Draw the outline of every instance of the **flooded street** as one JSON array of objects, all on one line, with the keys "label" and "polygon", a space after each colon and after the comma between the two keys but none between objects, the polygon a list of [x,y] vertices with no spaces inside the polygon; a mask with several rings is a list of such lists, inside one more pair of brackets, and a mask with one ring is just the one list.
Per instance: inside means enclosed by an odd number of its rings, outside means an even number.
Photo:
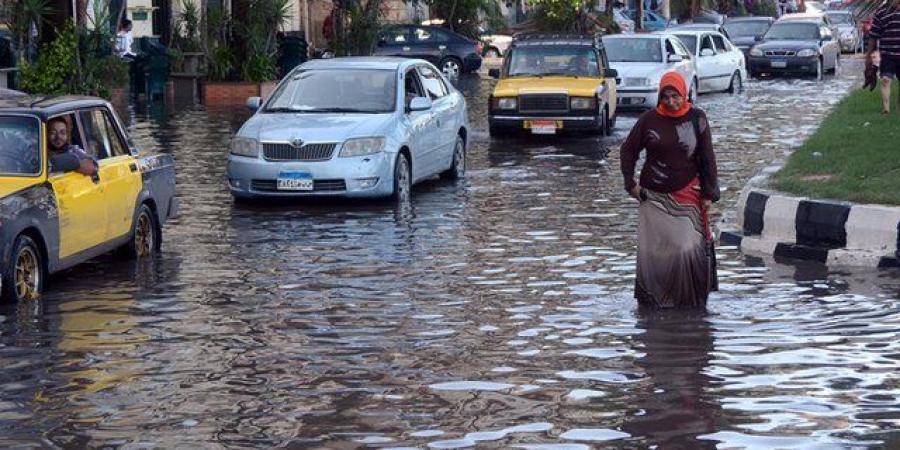
[{"label": "flooded street", "polygon": [[[474,129],[465,181],[430,181],[418,186],[408,211],[384,202],[342,202],[234,204],[223,180],[229,140],[247,114],[239,110],[180,109],[170,113],[135,106],[125,118],[137,146],[145,153],[171,153],[177,162],[181,216],[164,229],[162,255],[142,264],[105,257],[54,277],[41,304],[0,305],[0,447],[128,448],[523,448],[527,449],[900,448],[900,271],[847,269],[745,256],[732,247],[718,248],[721,290],[710,297],[708,314],[638,314],[633,296],[637,207],[622,188],[617,149],[637,116],[621,116],[612,138],[573,136],[492,140],[487,136],[486,102],[494,81],[471,76],[461,80]],[[703,95],[699,101],[712,123],[724,194],[716,215],[732,209],[741,186],[760,168],[800,144],[848,89],[857,84],[862,61],[847,58],[841,75],[824,81],[776,79],[749,82],[744,93]]]}]

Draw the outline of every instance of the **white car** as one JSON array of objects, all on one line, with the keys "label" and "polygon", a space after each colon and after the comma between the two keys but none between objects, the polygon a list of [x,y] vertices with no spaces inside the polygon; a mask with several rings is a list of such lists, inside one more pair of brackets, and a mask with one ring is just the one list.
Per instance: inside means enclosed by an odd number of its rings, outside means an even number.
[{"label": "white car", "polygon": [[734,93],[742,91],[744,82],[747,78],[745,58],[743,52],[732,44],[726,37],[717,32],[699,31],[677,31],[672,33],[681,40],[695,58],[698,83],[698,93],[726,91]]},{"label": "white car", "polygon": [[481,39],[484,44],[484,52],[483,56],[486,58],[499,58],[505,56],[508,49],[512,41],[512,36],[500,34],[495,34],[493,35],[484,35]]},{"label": "white car", "polygon": [[618,72],[618,77],[622,82],[617,85],[618,107],[625,109],[644,109],[657,107],[659,84],[664,73],[670,70],[676,70],[682,75],[689,87],[689,100],[694,101],[698,92],[698,82],[694,60],[682,41],[672,34],[637,34],[633,35],[607,35],[602,38],[610,66]]},{"label": "white car", "polygon": [[350,197],[393,197],[401,201],[408,201],[413,183],[440,174],[456,179],[464,175],[469,128],[464,97],[446,80],[435,66],[423,60],[382,57],[311,59],[285,76],[269,99],[262,105],[259,97],[248,98],[248,106],[256,112],[240,129],[232,142],[227,168],[227,180],[234,198],[335,196]]},{"label": "white car", "polygon": [[862,33],[852,12],[848,10],[839,10],[835,11],[828,11],[824,13],[830,22],[834,24],[837,30],[836,36],[840,42],[841,50],[845,52],[860,52],[864,50],[864,45]]}]

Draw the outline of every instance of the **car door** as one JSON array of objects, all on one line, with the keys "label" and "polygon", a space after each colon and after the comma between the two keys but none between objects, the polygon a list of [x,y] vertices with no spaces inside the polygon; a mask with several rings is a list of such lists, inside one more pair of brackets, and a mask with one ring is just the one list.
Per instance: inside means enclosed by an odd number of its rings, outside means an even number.
[{"label": "car door", "polygon": [[607,94],[608,95],[607,102],[609,109],[610,118],[615,117],[616,115],[617,101],[617,91],[618,91],[616,79],[613,77],[606,76],[606,69],[611,68],[605,48],[600,47],[599,52],[599,58],[601,65],[601,73],[603,77],[603,84],[605,85]]},{"label": "car door", "polygon": [[[106,206],[104,196],[105,187],[101,180],[76,172],[51,172],[47,180],[52,187],[58,203],[59,219],[59,259],[71,257],[105,242],[105,226],[107,219]],[[70,143],[83,148],[81,128],[74,113],[60,116],[69,126]]]},{"label": "car door", "polygon": [[740,58],[734,48],[728,43],[726,38],[720,34],[712,34],[711,36],[716,49],[717,76],[715,90],[720,91],[728,89],[730,85],[732,76],[738,70],[741,64]]},{"label": "car door", "polygon": [[389,56],[412,57],[412,42],[411,31],[409,27],[399,26],[389,28],[382,34],[376,47],[375,55]]},{"label": "car door", "polygon": [[453,129],[453,108],[452,101],[447,88],[443,83],[440,74],[429,66],[419,66],[418,69],[421,82],[426,93],[433,102],[431,128],[434,135],[433,146],[427,157],[428,174],[437,173],[449,167],[455,140],[455,133]]},{"label": "car door", "polygon": [[674,53],[682,57],[682,61],[675,64],[674,69],[682,75],[689,89],[690,89],[691,84],[697,75],[695,59],[683,44],[679,38],[667,38],[667,52],[669,47],[674,51]]},{"label": "car door", "polygon": [[104,195],[107,213],[105,240],[114,240],[130,233],[138,196],[142,186],[142,179],[137,160],[129,151],[117,122],[112,116],[112,112],[105,108],[94,108],[80,111],[79,116],[86,139],[86,143],[93,147],[91,151],[99,157],[99,176],[104,188]]},{"label": "car door", "polygon": [[823,38],[825,50],[824,54],[825,58],[824,64],[828,69],[836,68],[838,59],[840,54],[840,46],[839,42],[829,27],[823,27]]},{"label": "car door", "polygon": [[446,35],[438,30],[426,27],[413,27],[412,32],[413,39],[411,52],[414,58],[422,59],[438,66],[447,48]]},{"label": "car door", "polygon": [[404,120],[408,133],[408,145],[410,149],[412,160],[412,177],[414,181],[423,178],[428,175],[428,158],[437,142],[438,136],[434,129],[433,118],[433,109],[428,111],[409,111],[408,107],[411,100],[416,97],[429,97],[422,85],[420,78],[416,69],[411,67],[403,76],[404,94],[404,106],[406,110],[404,114]]}]

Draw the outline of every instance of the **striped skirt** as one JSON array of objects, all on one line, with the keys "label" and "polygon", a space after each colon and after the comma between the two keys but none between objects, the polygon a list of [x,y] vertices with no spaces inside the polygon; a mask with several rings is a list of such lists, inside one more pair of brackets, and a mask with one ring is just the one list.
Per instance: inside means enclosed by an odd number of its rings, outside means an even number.
[{"label": "striped skirt", "polygon": [[707,212],[702,208],[699,186],[699,179],[695,179],[689,185],[678,191],[670,193],[659,193],[644,189],[647,198],[642,200],[639,209],[637,272],[635,286],[635,296],[640,306],[657,309],[664,308],[705,308],[709,293],[718,288],[714,244],[711,237]]}]

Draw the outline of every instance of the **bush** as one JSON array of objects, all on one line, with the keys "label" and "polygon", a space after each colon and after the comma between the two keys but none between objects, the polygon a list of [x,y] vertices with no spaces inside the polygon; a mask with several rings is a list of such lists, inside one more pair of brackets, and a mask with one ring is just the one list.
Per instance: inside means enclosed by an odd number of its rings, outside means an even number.
[{"label": "bush", "polygon": [[760,16],[777,17],[777,8],[776,4],[774,0],[756,0],[753,5],[751,11],[753,15]]}]

